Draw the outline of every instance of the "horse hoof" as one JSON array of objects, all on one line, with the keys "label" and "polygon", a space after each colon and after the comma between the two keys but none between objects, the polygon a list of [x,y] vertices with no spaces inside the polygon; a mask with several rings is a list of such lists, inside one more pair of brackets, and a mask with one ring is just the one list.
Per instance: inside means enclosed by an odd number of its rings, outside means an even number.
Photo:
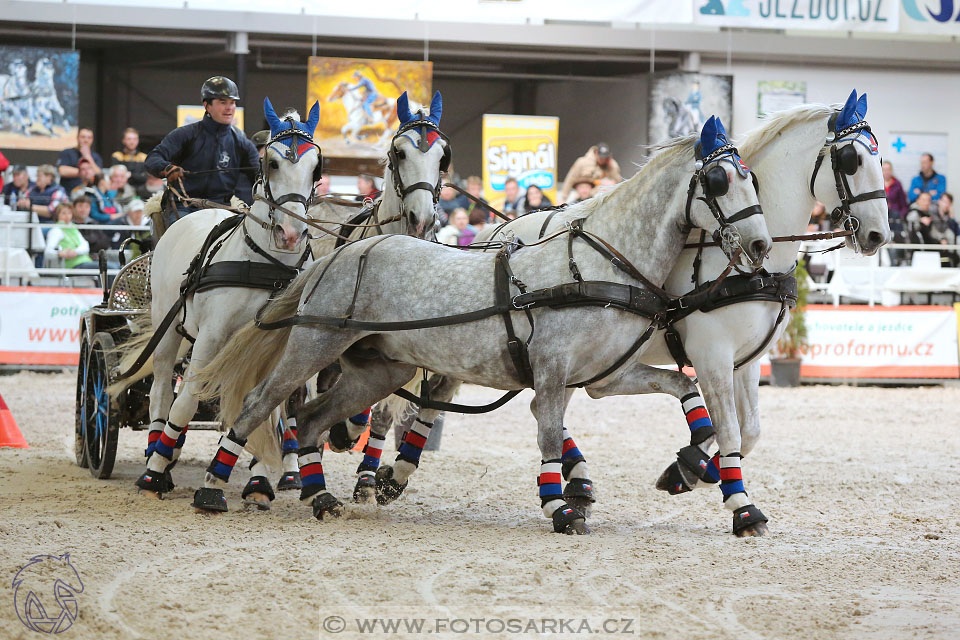
[{"label": "horse hoof", "polygon": [[299,472],[288,472],[283,474],[277,485],[277,491],[299,490],[302,489],[302,480]]},{"label": "horse hoof", "polygon": [[376,481],[373,476],[365,475],[358,478],[353,494],[353,502],[361,504],[371,504],[376,503]]},{"label": "horse hoof", "polygon": [[562,533],[568,535],[588,535],[590,531],[586,524],[584,515],[577,509],[569,505],[569,501],[565,501],[568,503],[555,510],[552,517],[554,530],[557,533]]},{"label": "horse hoof", "polygon": [[162,499],[162,494],[172,490],[174,486],[169,471],[161,473],[147,470],[135,483],[138,488],[138,493],[146,497],[156,499]]},{"label": "horse hoof", "polygon": [[243,503],[245,507],[254,507],[259,510],[264,511],[270,510],[271,506],[271,498],[265,494],[257,492],[252,492],[243,498]]},{"label": "horse hoof", "polygon": [[567,483],[563,491],[563,497],[567,504],[577,509],[588,519],[592,513],[592,507],[596,500],[595,491],[593,484],[589,479],[579,478],[571,478]]},{"label": "horse hoof", "polygon": [[222,513],[228,511],[226,499],[221,489],[203,487],[195,492],[192,505],[197,513]]},{"label": "horse hoof", "polygon": [[389,465],[383,465],[376,471],[375,482],[376,500],[379,505],[386,505],[399,498],[406,486],[406,482],[402,485],[397,482],[393,479],[393,468]]},{"label": "horse hoof", "polygon": [[589,528],[584,520],[577,520],[566,526],[563,533],[567,535],[589,535],[591,532]]},{"label": "horse hoof", "polygon": [[585,518],[591,518],[593,501],[587,498],[574,496],[566,496],[565,499],[568,504],[582,512]]},{"label": "horse hoof", "polygon": [[343,515],[343,504],[331,494],[327,491],[318,495],[313,501],[313,512],[316,519],[323,521],[326,516],[334,518],[338,518]]},{"label": "horse hoof", "polygon": [[336,453],[339,453],[351,450],[356,445],[359,440],[359,435],[354,439],[350,438],[348,426],[346,422],[340,422],[332,427],[329,431],[328,444],[331,450]]},{"label": "horse hoof", "polygon": [[761,537],[769,533],[769,529],[766,523],[762,522],[758,522],[754,524],[746,526],[735,534],[736,536],[741,538],[748,537]]},{"label": "horse hoof", "polygon": [[674,462],[661,474],[656,483],[656,489],[667,492],[671,495],[676,495],[691,491],[682,475],[677,462]]}]

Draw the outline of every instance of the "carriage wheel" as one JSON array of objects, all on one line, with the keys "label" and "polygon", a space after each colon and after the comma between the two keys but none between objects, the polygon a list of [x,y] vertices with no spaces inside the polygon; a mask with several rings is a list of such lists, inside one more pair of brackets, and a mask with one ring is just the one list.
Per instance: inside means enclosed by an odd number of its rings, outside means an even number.
[{"label": "carriage wheel", "polygon": [[77,377],[75,423],[75,440],[74,445],[76,462],[78,466],[84,468],[88,467],[88,461],[86,453],[85,443],[86,406],[83,401],[86,388],[85,384],[87,376],[89,349],[86,334],[82,332],[80,342],[80,353]]},{"label": "carriage wheel", "polygon": [[110,477],[114,465],[118,439],[119,413],[106,390],[110,383],[110,376],[116,365],[115,343],[110,334],[105,332],[99,332],[94,335],[87,360],[88,364],[83,402],[85,409],[85,449],[91,474],[96,478],[105,479]]}]

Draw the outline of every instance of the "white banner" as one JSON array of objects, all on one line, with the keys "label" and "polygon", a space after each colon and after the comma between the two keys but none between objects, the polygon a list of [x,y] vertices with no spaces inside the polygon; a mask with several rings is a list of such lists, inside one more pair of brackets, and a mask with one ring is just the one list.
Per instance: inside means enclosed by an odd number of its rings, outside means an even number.
[{"label": "white banner", "polygon": [[826,31],[861,31],[894,32],[898,30],[899,4],[896,0],[694,0],[693,20],[697,24],[724,27],[743,27],[769,29],[804,29]]},{"label": "white banner", "polygon": [[[837,378],[959,378],[957,309],[940,306],[916,306],[886,307],[810,305],[807,309],[806,320],[809,347],[802,358],[801,372],[804,377]],[[765,355],[761,362],[761,369],[765,375],[769,373],[769,360]]]},{"label": "white banner", "polygon": [[901,32],[953,36],[960,35],[960,3],[953,0],[901,0],[899,26]]},{"label": "white banner", "polygon": [[78,364],[80,323],[83,312],[102,301],[103,291],[46,287],[0,287],[0,364],[55,365],[74,365]]}]

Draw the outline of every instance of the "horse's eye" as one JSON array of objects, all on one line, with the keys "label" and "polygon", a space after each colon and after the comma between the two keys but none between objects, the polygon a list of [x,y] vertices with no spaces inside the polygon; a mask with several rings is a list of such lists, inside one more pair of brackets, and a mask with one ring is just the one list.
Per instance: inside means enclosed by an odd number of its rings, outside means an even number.
[{"label": "horse's eye", "polygon": [[396,153],[396,157],[400,160],[406,159],[405,158],[405,152],[402,150],[397,150]]},{"label": "horse's eye", "polygon": [[270,168],[275,170],[279,169],[279,165],[277,161],[275,160],[270,160],[269,163]]}]

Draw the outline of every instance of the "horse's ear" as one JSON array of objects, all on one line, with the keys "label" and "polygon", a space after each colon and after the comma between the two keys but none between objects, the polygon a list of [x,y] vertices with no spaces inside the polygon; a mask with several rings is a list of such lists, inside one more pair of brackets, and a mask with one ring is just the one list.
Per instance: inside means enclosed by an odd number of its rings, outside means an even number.
[{"label": "horse's ear", "polygon": [[835,130],[838,132],[855,122],[855,116],[857,104],[857,94],[855,88],[851,93],[840,111],[836,120]]},{"label": "horse's ear", "polygon": [[862,122],[865,118],[867,111],[867,94],[865,93],[860,96],[860,97],[857,103],[855,111],[857,115]]},{"label": "horse's ear", "polygon": [[319,101],[315,101],[315,104],[311,107],[306,124],[306,130],[310,133],[311,137],[314,133],[319,121]]},{"label": "horse's ear", "polygon": [[264,97],[264,114],[271,130],[271,136],[275,134],[279,128],[281,122],[275,111],[269,98],[270,97]]},{"label": "horse's ear", "polygon": [[712,115],[705,123],[702,129],[700,138],[702,151],[703,156],[707,156],[717,148],[717,135],[718,131],[717,124],[717,118]]},{"label": "horse's ear", "polygon": [[407,92],[405,90],[402,95],[397,100],[396,105],[398,118],[402,124],[404,124],[410,121],[412,117],[409,107],[409,100]]},{"label": "horse's ear", "polygon": [[443,109],[441,93],[437,89],[432,99],[430,107],[430,114],[428,117],[435,125],[439,126],[440,120],[442,116],[442,111]]},{"label": "horse's ear", "polygon": [[718,136],[718,138],[722,138],[723,143],[727,142],[727,133],[721,119],[718,117],[716,117],[716,121]]}]

